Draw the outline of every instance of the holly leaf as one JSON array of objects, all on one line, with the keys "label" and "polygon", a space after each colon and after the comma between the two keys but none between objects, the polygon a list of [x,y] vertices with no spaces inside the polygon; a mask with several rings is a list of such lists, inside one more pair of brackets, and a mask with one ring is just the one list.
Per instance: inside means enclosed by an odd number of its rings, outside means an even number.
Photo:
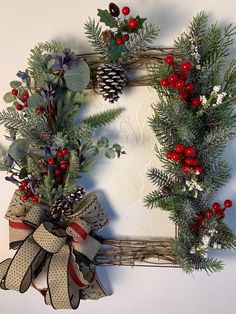
[{"label": "holly leaf", "polygon": [[26,168],[25,167],[21,169],[19,175],[18,174],[19,178],[20,180],[21,178],[21,180],[25,178],[26,178],[28,173]]},{"label": "holly leaf", "polygon": [[138,30],[142,28],[144,23],[147,19],[148,18],[142,18],[138,15],[137,17],[136,15],[136,19],[138,22],[138,27],[134,30]]},{"label": "holly leaf", "polygon": [[148,19],[146,18],[141,18],[139,15],[135,17],[136,21],[137,19],[138,25],[135,29],[131,29],[128,25],[129,20],[126,20],[124,25],[122,25],[122,31],[129,33],[137,33],[141,28],[142,30],[144,22]]},{"label": "holly leaf", "polygon": [[115,39],[113,39],[110,45],[109,49],[112,56],[112,59],[115,61],[117,61],[125,51],[125,46],[123,45],[118,46]]},{"label": "holly leaf", "polygon": [[98,14],[97,14],[100,18],[100,22],[106,23],[105,24],[105,25],[110,27],[112,28],[117,27],[118,29],[118,24],[116,20],[108,11],[109,10],[104,10],[98,9]]}]

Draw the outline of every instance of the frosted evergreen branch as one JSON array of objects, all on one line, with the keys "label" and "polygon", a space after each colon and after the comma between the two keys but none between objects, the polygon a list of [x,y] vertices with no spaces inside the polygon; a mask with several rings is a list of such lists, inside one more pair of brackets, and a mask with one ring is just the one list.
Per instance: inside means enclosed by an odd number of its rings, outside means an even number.
[{"label": "frosted evergreen branch", "polygon": [[159,169],[153,167],[148,170],[147,175],[150,181],[154,184],[159,187],[163,187],[165,185],[169,186],[170,185],[173,183],[171,179],[163,170]]},{"label": "frosted evergreen branch", "polygon": [[115,108],[117,109],[113,109],[102,112],[89,117],[84,119],[82,122],[91,126],[95,128],[103,126],[111,122],[117,118],[124,110],[124,108]]}]

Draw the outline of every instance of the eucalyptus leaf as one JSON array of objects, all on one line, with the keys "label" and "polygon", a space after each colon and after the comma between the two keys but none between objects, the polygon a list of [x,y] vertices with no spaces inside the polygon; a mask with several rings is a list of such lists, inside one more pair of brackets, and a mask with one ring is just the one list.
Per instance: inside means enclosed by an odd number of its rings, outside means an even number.
[{"label": "eucalyptus leaf", "polygon": [[31,108],[40,107],[46,107],[46,105],[43,99],[39,94],[35,93],[36,94],[31,95],[28,100],[28,105],[29,109],[31,106]]},{"label": "eucalyptus leaf", "polygon": [[8,112],[12,112],[16,110],[15,109],[14,106],[9,106],[11,107],[7,107],[6,109]]},{"label": "eucalyptus leaf", "polygon": [[8,166],[4,164],[0,164],[0,171],[8,171],[9,167]]},{"label": "eucalyptus leaf", "polygon": [[84,90],[88,85],[90,81],[90,71],[89,67],[85,61],[81,60],[79,60],[78,64],[73,67],[69,70],[66,71],[64,75],[65,82],[67,86],[70,90],[75,92]]},{"label": "eucalyptus leaf", "polygon": [[16,98],[17,97],[10,92],[9,92],[5,94],[3,98],[6,103],[12,103]]},{"label": "eucalyptus leaf", "polygon": [[111,148],[110,148],[106,150],[105,155],[106,157],[110,159],[114,159],[116,155],[115,150]]},{"label": "eucalyptus leaf", "polygon": [[104,10],[98,9],[98,14],[97,14],[100,18],[100,22],[106,23],[105,24],[105,25],[110,27],[113,28],[115,27],[118,28],[118,24],[116,20],[108,11],[109,10]]},{"label": "eucalyptus leaf", "polygon": [[109,139],[105,137],[100,137],[98,141],[97,140],[97,144],[100,146],[103,146],[108,147],[109,143]]},{"label": "eucalyptus leaf", "polygon": [[20,161],[25,158],[28,146],[27,143],[27,141],[23,139],[17,139],[9,146],[8,153],[14,160],[19,161]]},{"label": "eucalyptus leaf", "polygon": [[22,84],[22,82],[18,81],[11,81],[10,84],[11,87],[14,88],[19,88]]},{"label": "eucalyptus leaf", "polygon": [[90,158],[94,156],[98,155],[99,151],[98,148],[93,146],[94,147],[91,147],[88,151],[87,149],[86,156],[88,158]]}]

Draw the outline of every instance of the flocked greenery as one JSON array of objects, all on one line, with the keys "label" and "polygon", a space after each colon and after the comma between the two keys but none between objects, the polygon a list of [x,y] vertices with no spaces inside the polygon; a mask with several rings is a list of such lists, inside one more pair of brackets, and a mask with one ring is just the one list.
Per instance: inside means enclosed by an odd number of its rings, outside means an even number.
[{"label": "flocked greenery", "polygon": [[[0,113],[0,123],[4,125],[9,133],[7,137],[11,142],[8,151],[0,163],[0,170],[8,170],[7,180],[12,182],[19,186],[23,180],[28,180],[32,187],[31,196],[36,195],[41,202],[41,206],[51,203],[60,197],[76,189],[80,177],[83,172],[91,172],[91,168],[99,153],[103,153],[108,158],[120,157],[124,152],[119,144],[110,145],[108,138],[103,137],[96,139],[96,129],[113,121],[123,112],[122,108],[109,110],[84,118],[79,117],[82,108],[87,106],[86,101],[87,95],[84,90],[90,82],[90,69],[84,60],[78,58],[72,50],[64,47],[60,42],[53,42],[40,43],[32,50],[28,61],[29,67],[26,71],[18,71],[17,76],[21,79],[10,82],[10,91],[3,97],[8,107]],[[65,155],[59,155],[63,149],[69,150]],[[67,164],[64,169],[60,167],[63,162]],[[60,174],[55,175],[55,169],[60,170]],[[21,191],[23,196],[26,191]]]},{"label": "flocked greenery", "polygon": [[[173,53],[175,69],[178,69],[181,63],[186,60],[191,61],[192,67],[187,80],[195,85],[191,95],[181,99],[180,91],[176,88],[164,87],[160,84],[161,80],[173,72],[173,67],[165,62],[157,66],[150,66],[152,85],[158,93],[159,101],[153,105],[153,115],[149,120],[150,125],[160,145],[156,145],[155,149],[157,157],[163,162],[163,169],[149,169],[148,174],[149,178],[157,188],[145,197],[145,205],[150,208],[158,207],[169,212],[171,220],[178,225],[179,235],[177,239],[173,240],[172,247],[176,262],[187,272],[204,269],[208,272],[220,271],[223,266],[222,262],[207,255],[209,250],[218,249],[236,249],[236,238],[234,234],[226,225],[223,220],[223,216],[219,218],[210,206],[215,202],[216,192],[230,179],[230,169],[228,165],[221,157],[227,144],[235,135],[234,129],[236,117],[233,112],[236,96],[236,59],[229,62],[228,58],[236,31],[235,27],[231,25],[223,27],[217,24],[208,26],[208,19],[206,14],[202,12],[194,18],[189,27],[175,42]],[[173,151],[175,146],[180,143],[186,146],[194,147],[202,172],[197,175],[193,172],[183,173],[181,164],[166,157],[168,152]],[[197,191],[188,188],[187,182],[192,180],[202,188]],[[190,104],[193,97],[200,99],[200,105],[195,107]],[[207,208],[213,213],[211,217],[206,216]],[[226,216],[230,209],[225,209]]]}]

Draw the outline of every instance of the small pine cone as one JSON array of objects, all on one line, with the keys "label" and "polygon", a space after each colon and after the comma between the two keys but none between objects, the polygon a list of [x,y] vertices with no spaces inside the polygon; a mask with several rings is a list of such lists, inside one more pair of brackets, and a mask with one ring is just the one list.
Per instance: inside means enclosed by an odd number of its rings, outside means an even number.
[{"label": "small pine cone", "polygon": [[66,197],[67,200],[73,203],[76,202],[81,201],[85,194],[85,189],[84,191],[83,187],[78,187],[78,189],[76,191],[72,192],[68,195]]},{"label": "small pine cone", "polygon": [[97,71],[97,75],[98,87],[100,92],[103,96],[106,101],[108,99],[110,103],[112,103],[116,102],[119,98],[119,94],[122,94],[123,90],[123,89],[126,85],[128,80],[127,77],[125,70],[120,64],[112,63],[108,63],[110,64],[103,64],[99,67]]},{"label": "small pine cone", "polygon": [[161,192],[164,197],[170,196],[172,193],[172,191],[170,187],[168,186],[164,186],[161,188]]},{"label": "small pine cone", "polygon": [[54,220],[58,221],[62,221],[66,219],[66,217],[70,215],[72,213],[73,203],[68,201],[69,200],[62,199],[58,199],[58,200],[54,202],[50,209],[51,216],[53,219]]}]

